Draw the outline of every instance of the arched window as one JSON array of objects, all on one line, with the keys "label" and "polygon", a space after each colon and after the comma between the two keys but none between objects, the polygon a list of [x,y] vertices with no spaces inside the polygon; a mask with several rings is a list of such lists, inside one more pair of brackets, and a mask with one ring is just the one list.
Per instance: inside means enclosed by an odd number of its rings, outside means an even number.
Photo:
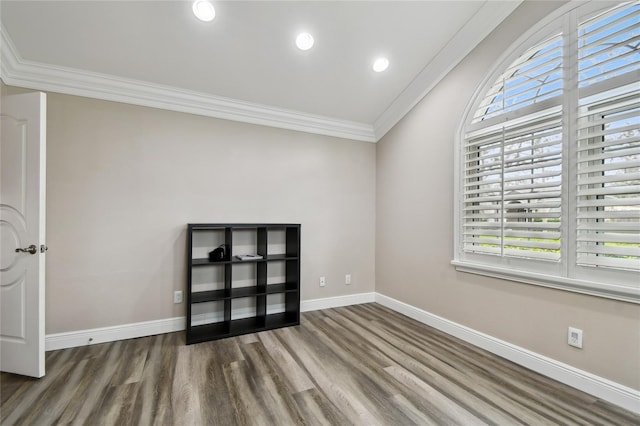
[{"label": "arched window", "polygon": [[457,216],[459,220],[454,263],[458,269],[621,299],[640,302],[640,139],[640,2],[636,1],[597,11],[590,5],[575,8],[539,31],[536,43],[514,47],[516,57],[502,63],[469,109],[460,139]]}]

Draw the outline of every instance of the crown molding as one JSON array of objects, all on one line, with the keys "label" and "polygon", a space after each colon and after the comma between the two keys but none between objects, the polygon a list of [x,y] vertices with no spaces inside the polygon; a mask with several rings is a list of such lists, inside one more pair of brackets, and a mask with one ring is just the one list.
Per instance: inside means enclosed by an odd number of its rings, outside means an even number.
[{"label": "crown molding", "polygon": [[228,98],[127,78],[35,62],[23,59],[15,47],[4,26],[0,26],[0,77],[6,84],[30,89],[54,92],[156,108],[266,126],[374,143],[380,139],[414,107],[465,57],[514,10],[521,4],[523,0],[512,0],[507,2],[497,1],[486,1],[478,11],[372,124],[356,122],[316,115]]},{"label": "crown molding", "polygon": [[355,140],[369,142],[377,142],[372,125],[299,112],[176,88],[142,81],[25,60],[20,56],[5,28],[0,26],[0,76],[5,84],[30,89],[54,92],[156,108],[291,130]]},{"label": "crown molding", "polygon": [[485,1],[483,5],[465,25],[454,36],[447,44],[401,93],[373,124],[376,140],[379,140],[425,97],[431,90],[487,36],[523,2],[523,0],[513,0],[508,2],[498,1]]}]

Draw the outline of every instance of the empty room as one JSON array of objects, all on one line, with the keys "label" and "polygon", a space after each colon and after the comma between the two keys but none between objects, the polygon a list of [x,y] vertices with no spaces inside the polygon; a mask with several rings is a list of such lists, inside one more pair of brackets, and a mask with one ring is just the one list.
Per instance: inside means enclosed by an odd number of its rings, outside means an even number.
[{"label": "empty room", "polygon": [[278,1],[156,0],[126,1],[0,0],[1,185],[0,202],[0,425],[574,425],[640,425],[640,1]]}]

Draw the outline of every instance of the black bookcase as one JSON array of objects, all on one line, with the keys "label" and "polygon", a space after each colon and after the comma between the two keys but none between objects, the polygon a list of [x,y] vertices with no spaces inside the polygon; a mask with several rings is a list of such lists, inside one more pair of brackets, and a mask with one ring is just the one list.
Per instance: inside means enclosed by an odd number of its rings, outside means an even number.
[{"label": "black bookcase", "polygon": [[[189,344],[300,324],[300,236],[301,228],[299,224],[188,224],[187,241],[187,312],[186,340]],[[225,246],[225,256],[223,260],[211,261],[208,254],[219,246]],[[239,260],[237,255],[258,254],[261,259]]]}]

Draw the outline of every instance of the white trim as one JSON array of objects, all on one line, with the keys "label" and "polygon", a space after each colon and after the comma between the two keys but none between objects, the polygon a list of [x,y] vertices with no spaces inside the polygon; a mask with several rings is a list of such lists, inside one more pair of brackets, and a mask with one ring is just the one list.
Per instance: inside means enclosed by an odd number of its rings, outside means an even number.
[{"label": "white trim", "polygon": [[174,87],[70,68],[29,61],[20,57],[4,26],[0,26],[0,76],[5,84],[36,90],[48,91],[168,110],[248,123],[368,142],[377,142],[372,125],[284,109],[181,89]]},{"label": "white trim", "polygon": [[45,339],[45,350],[49,351],[88,345],[135,338],[180,331],[185,329],[185,317],[172,318],[106,327],[68,332],[52,334],[47,335]]},{"label": "white trim", "polygon": [[[380,116],[375,120],[373,127],[375,132],[376,140],[380,139],[412,109],[456,66],[486,37],[521,4],[522,0],[506,2],[499,2],[487,1],[462,28],[440,51]],[[468,42],[474,40],[473,44]]]},{"label": "white trim", "polygon": [[384,306],[460,339],[543,375],[633,412],[640,414],[640,391],[625,386],[571,366],[467,327],[397,300],[376,292],[375,302]]},{"label": "white trim", "polygon": [[374,303],[376,294],[377,293],[371,292],[369,293],[363,293],[340,296],[317,299],[306,300],[301,302],[301,312],[306,312],[325,309],[368,303]]},{"label": "white trim", "polygon": [[578,279],[525,271],[490,265],[457,260],[452,260],[451,263],[457,271],[476,274],[523,283],[569,291],[633,303],[640,304],[640,287],[637,287],[612,284],[605,284],[597,282]]},{"label": "white trim", "polygon": [[[49,351],[134,338],[142,337],[185,330],[186,324],[185,316],[172,318],[106,327],[45,335],[45,350]],[[371,292],[318,299],[307,300],[301,302],[301,311],[305,312],[365,303],[372,303],[375,299],[375,293]],[[198,315],[195,320],[209,322],[217,317]],[[238,317],[248,317],[249,308],[237,311]],[[277,304],[274,309],[281,308]]]}]

